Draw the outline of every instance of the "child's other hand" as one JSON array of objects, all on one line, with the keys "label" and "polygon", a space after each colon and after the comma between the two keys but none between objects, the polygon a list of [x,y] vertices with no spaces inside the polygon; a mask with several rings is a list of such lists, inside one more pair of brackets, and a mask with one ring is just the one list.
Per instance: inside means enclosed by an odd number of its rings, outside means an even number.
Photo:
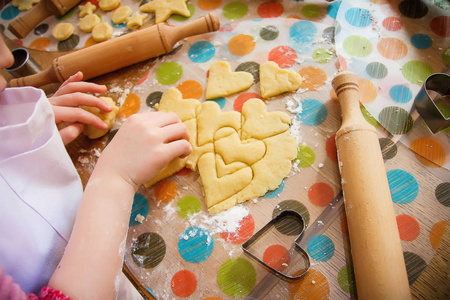
[{"label": "child's other hand", "polygon": [[83,130],[85,124],[92,125],[100,129],[106,129],[107,125],[98,117],[91,113],[86,111],[78,106],[91,106],[99,108],[101,111],[108,112],[113,108],[97,97],[87,93],[104,93],[107,87],[91,83],[81,81],[83,77],[83,73],[79,72],[65,81],[56,92],[49,100],[52,105],[55,117],[55,123],[58,124],[65,122],[72,123],[61,129],[60,134],[65,145],[76,139]]},{"label": "child's other hand", "polygon": [[96,166],[96,170],[103,170],[104,174],[114,175],[118,175],[136,189],[142,184],[148,181],[152,178],[173,159],[177,157],[184,157],[190,154],[192,150],[191,144],[189,142],[189,134],[186,125],[181,122],[177,115],[173,113],[155,112],[147,112],[130,116],[123,124],[113,139],[103,152]]}]

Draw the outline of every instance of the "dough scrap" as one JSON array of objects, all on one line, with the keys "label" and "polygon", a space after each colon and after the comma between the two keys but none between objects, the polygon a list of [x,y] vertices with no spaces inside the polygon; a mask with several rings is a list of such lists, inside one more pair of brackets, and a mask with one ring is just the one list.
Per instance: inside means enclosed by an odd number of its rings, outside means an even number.
[{"label": "dough scrap", "polygon": [[88,14],[81,19],[78,25],[81,31],[88,33],[92,32],[93,29],[96,25],[101,23],[101,21],[100,17],[96,14]]},{"label": "dough scrap", "polygon": [[108,11],[112,10],[116,8],[120,5],[121,1],[122,0],[100,0],[99,2],[98,0],[99,7],[104,11]]},{"label": "dough scrap", "polygon": [[96,11],[97,7],[90,2],[88,2],[84,5],[79,5],[78,7],[80,11],[79,13],[79,17],[81,18],[87,15],[93,14]]},{"label": "dough scrap", "polygon": [[302,81],[301,75],[295,72],[279,68],[277,64],[273,61],[269,61],[264,63],[260,67],[260,88],[262,97],[265,99],[269,98],[273,96],[281,94],[285,92],[295,91],[300,88]]},{"label": "dough scrap", "polygon": [[34,4],[36,4],[40,2],[40,0],[12,0],[12,5],[16,7],[21,11],[26,11],[31,9]]},{"label": "dough scrap", "polygon": [[268,191],[276,189],[290,172],[293,160],[297,155],[297,144],[295,138],[289,132],[290,117],[282,112],[267,112],[266,105],[262,100],[254,98],[246,101],[242,108],[242,114],[236,111],[222,112],[218,104],[212,100],[201,103],[195,99],[183,99],[180,91],[175,88],[171,88],[164,93],[157,107],[158,111],[175,112],[187,126],[193,151],[187,158],[181,159],[177,158],[151,181],[145,184],[146,188],[160,180],[174,174],[184,167],[194,170],[198,168],[204,191],[206,205],[211,213],[216,213],[229,208],[238,203],[262,196]]},{"label": "dough scrap", "polygon": [[103,22],[94,26],[94,28],[92,30],[92,36],[95,42],[102,42],[107,40],[112,36],[113,32],[113,28],[107,23]]},{"label": "dough scrap", "polygon": [[105,135],[112,127],[114,125],[116,116],[119,110],[112,98],[108,97],[98,97],[113,107],[112,112],[103,112],[96,107],[82,107],[87,111],[92,113],[97,116],[108,125],[108,128],[103,130],[98,128],[91,125],[86,125],[83,133],[90,139],[96,139],[101,137]]},{"label": "dough scrap", "polygon": [[116,9],[112,15],[111,19],[113,23],[118,24],[125,23],[132,13],[132,9],[128,6],[120,6],[120,7]]},{"label": "dough scrap", "polygon": [[143,24],[143,22],[148,15],[146,14],[140,14],[137,12],[132,15],[132,16],[128,18],[127,25],[127,27],[140,26],[144,25]]},{"label": "dough scrap", "polygon": [[72,24],[68,23],[59,23],[53,28],[52,33],[52,35],[55,39],[59,41],[63,41],[69,38],[74,32],[74,27]]},{"label": "dough scrap", "polygon": [[190,17],[190,12],[188,9],[186,4],[187,0],[153,0],[141,6],[140,7],[141,12],[147,12],[155,14],[155,22],[158,23],[164,22],[166,20],[173,14],[178,14],[186,17]]},{"label": "dough scrap", "polygon": [[247,72],[239,71],[241,72],[232,72],[230,66],[227,62],[219,61],[212,64],[209,70],[209,76],[207,81],[206,94],[206,99],[211,99],[228,96],[247,89],[254,83],[254,79],[253,75]]}]

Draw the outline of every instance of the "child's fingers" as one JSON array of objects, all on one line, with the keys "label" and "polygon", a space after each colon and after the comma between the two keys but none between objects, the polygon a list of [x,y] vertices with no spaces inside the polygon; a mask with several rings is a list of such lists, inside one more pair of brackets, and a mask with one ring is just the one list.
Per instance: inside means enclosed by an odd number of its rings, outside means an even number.
[{"label": "child's fingers", "polygon": [[[153,115],[149,116],[149,120],[156,123],[154,124],[159,127],[164,127],[173,124],[182,122],[181,121],[176,113],[160,113],[156,114],[153,112],[148,113]],[[158,118],[154,119],[153,118],[157,117]]]},{"label": "child's fingers", "polygon": [[172,142],[168,144],[166,144],[167,154],[172,158],[178,157],[183,158],[189,155],[192,151],[192,147],[190,143],[186,140],[185,139],[181,139]]},{"label": "child's fingers", "polygon": [[84,128],[84,124],[80,123],[73,123],[59,130],[60,135],[63,141],[64,145],[66,145],[70,143],[74,140],[80,135]]},{"label": "child's fingers", "polygon": [[181,123],[176,123],[165,126],[164,127],[160,129],[164,137],[165,136],[166,137],[164,141],[165,143],[169,143],[177,140],[184,139],[188,141],[189,141],[189,133],[187,129],[186,125],[180,122]]},{"label": "child's fingers", "polygon": [[49,100],[53,105],[60,106],[74,107],[83,106],[87,106],[96,107],[103,111],[108,112],[112,110],[112,106],[106,103],[106,102],[95,96],[83,93],[75,93],[53,97]]},{"label": "child's fingers", "polygon": [[63,122],[67,122],[71,123],[78,122],[88,125],[91,125],[100,129],[105,129],[109,126],[102,121],[99,117],[81,108],[77,108],[65,107],[54,106],[53,108],[55,116],[55,121],[57,125]]},{"label": "child's fingers", "polygon": [[79,92],[84,93],[96,93],[100,94],[106,92],[106,86],[93,83],[89,82],[80,81],[76,82],[70,82],[65,85],[60,87],[56,93],[55,92],[54,96],[57,96]]},{"label": "child's fingers", "polygon": [[83,78],[83,73],[80,71],[71,76],[65,81],[61,84],[60,88],[61,88],[72,82],[77,82],[82,80]]}]

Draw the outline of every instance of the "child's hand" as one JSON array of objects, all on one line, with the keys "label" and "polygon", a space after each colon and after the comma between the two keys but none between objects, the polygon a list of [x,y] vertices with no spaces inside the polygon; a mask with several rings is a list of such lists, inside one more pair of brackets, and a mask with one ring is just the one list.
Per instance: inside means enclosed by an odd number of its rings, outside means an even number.
[{"label": "child's hand", "polygon": [[82,82],[83,74],[79,71],[64,82],[53,96],[49,98],[51,104],[54,112],[56,124],[67,122],[71,124],[61,129],[60,134],[65,145],[73,141],[83,130],[85,124],[92,125],[101,129],[106,129],[107,125],[98,117],[91,113],[86,111],[78,106],[91,106],[99,108],[101,111],[108,112],[113,108],[97,97],[87,93],[103,93],[107,90],[105,86],[87,82]]},{"label": "child's hand", "polygon": [[173,159],[177,157],[184,157],[190,154],[192,150],[191,144],[189,142],[189,134],[187,128],[174,113],[154,112],[147,112],[133,115],[124,122],[112,141],[105,149],[100,157],[95,169],[113,176],[118,175],[136,189],[142,184],[148,181],[152,178]]}]

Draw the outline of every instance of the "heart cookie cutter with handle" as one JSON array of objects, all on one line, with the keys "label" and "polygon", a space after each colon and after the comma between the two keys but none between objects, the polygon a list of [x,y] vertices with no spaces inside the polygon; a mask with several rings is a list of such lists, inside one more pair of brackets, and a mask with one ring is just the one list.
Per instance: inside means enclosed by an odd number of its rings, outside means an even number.
[{"label": "heart cookie cutter with handle", "polygon": [[[415,107],[428,127],[434,134],[442,130],[447,129],[450,125],[450,117],[445,115],[442,108],[450,108],[450,75],[447,73],[436,73],[429,76],[425,81],[421,89],[415,98],[414,103]],[[449,72],[450,68],[447,68]]]},{"label": "heart cookie cutter with handle", "polygon": [[[303,216],[299,213],[293,210],[283,210],[270,221],[242,245],[243,251],[265,267],[283,279],[290,281],[301,279],[307,274],[310,268],[310,260],[307,253],[299,244],[303,236],[305,229],[305,222]],[[291,248],[285,253],[281,255],[279,254],[274,260],[270,261],[261,257],[249,249],[258,241],[262,239],[272,227],[276,227],[280,231],[286,232],[286,229],[292,233],[292,228],[299,224],[301,228],[295,228],[296,233],[300,232],[294,242]],[[299,255],[303,257],[304,268],[293,270],[293,267],[296,266],[299,261]],[[260,243],[267,247],[267,242],[264,241]]]}]

